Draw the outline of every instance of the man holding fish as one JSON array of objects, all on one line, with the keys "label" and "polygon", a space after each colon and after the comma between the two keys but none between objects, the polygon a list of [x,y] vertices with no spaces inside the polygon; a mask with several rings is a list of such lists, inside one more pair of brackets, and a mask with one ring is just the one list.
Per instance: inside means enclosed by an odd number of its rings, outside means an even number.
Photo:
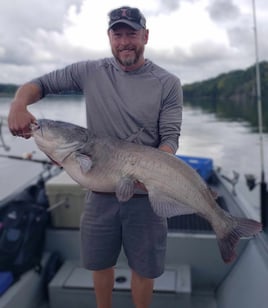
[{"label": "man holding fish", "polygon": [[[35,79],[23,85],[19,88],[11,105],[8,122],[10,130],[13,135],[29,138],[31,134],[31,124],[36,122],[36,118],[27,110],[27,106],[38,101],[49,94],[58,94],[65,91],[75,91],[84,93],[86,104],[87,126],[90,132],[99,137],[110,136],[161,149],[163,151],[173,154],[177,151],[182,117],[182,91],[179,79],[144,57],[144,50],[149,38],[149,34],[144,16],[137,8],[121,7],[113,10],[109,13],[108,36],[113,57],[94,61],[85,61],[73,64]],[[153,279],[163,274],[166,248],[167,224],[166,219],[155,214],[151,206],[145,189],[142,183],[136,182],[134,195],[126,202],[119,202],[114,193],[105,193],[89,191],[86,198],[85,209],[81,219],[81,255],[85,268],[94,271],[94,284],[98,308],[112,308],[112,292],[114,280],[114,268],[122,246],[127,257],[129,265],[132,270],[132,279],[131,284],[133,300],[136,308],[148,308],[151,302],[153,287]]]}]

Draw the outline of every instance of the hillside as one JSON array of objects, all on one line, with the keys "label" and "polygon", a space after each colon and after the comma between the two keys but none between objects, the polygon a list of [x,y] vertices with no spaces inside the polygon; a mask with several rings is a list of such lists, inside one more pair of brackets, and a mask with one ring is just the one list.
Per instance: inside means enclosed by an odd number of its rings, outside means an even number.
[{"label": "hillside", "polygon": [[[256,81],[256,77],[255,65],[245,70],[235,70],[204,81],[190,84],[183,87],[184,93],[184,102],[194,106],[199,106],[217,114],[219,116],[230,118],[239,118],[250,122],[253,126],[257,126],[257,116]],[[267,131],[268,127],[268,62],[260,62],[261,85],[263,108],[263,120]]]},{"label": "hillside", "polygon": [[0,97],[3,96],[9,96],[14,95],[14,94],[16,91],[18,87],[17,85],[11,84],[0,84]]}]

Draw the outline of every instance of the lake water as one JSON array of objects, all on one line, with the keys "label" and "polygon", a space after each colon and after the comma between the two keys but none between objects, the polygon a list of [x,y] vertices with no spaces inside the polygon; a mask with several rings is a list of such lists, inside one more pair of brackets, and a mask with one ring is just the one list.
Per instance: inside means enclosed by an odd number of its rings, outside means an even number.
[{"label": "lake water", "polygon": [[[247,205],[250,215],[255,218],[258,218],[259,212],[259,193],[257,188],[253,192],[249,192],[245,184],[244,175],[250,173],[255,174],[258,180],[260,177],[260,161],[259,138],[258,134],[252,133],[250,128],[245,122],[237,122],[217,119],[215,115],[206,113],[200,109],[196,109],[186,106],[183,113],[183,123],[178,154],[213,158],[215,167],[221,167],[225,175],[232,178],[234,170],[240,173],[240,180],[236,189]],[[84,126],[86,122],[85,115],[84,100],[80,97],[56,97],[43,99],[42,102],[30,106],[31,112],[38,118],[47,118],[67,121]],[[29,162],[13,160],[5,158],[0,158],[0,200],[32,179],[41,169],[40,165]],[[4,126],[3,130],[5,142],[10,146],[11,150],[7,152],[0,146],[0,154],[13,155],[22,155],[28,152],[34,152],[34,158],[43,158],[45,157],[36,147],[32,139],[27,140],[13,136],[9,133],[8,128]],[[0,115],[7,116],[10,102],[10,98],[0,98]],[[268,153],[268,134],[264,134],[264,147],[265,153]],[[268,174],[268,165],[266,160],[265,165],[266,174]]]}]

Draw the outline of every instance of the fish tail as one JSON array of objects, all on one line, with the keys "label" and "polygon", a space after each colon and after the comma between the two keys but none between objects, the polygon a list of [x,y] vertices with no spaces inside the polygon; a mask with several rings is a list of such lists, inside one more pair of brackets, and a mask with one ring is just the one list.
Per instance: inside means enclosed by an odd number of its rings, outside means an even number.
[{"label": "fish tail", "polygon": [[222,257],[225,263],[231,263],[236,257],[235,248],[241,237],[251,237],[255,235],[261,231],[262,229],[262,224],[254,220],[245,218],[233,218],[233,227],[223,236],[225,237],[218,238],[218,243]]}]

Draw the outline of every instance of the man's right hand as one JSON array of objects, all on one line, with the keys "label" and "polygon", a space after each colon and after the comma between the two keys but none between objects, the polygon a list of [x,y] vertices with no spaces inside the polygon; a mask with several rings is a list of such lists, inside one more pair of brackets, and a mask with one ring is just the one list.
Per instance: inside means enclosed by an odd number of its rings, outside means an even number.
[{"label": "man's right hand", "polygon": [[30,125],[35,122],[36,122],[36,118],[28,111],[26,107],[19,102],[15,100],[11,103],[11,105],[8,117],[8,124],[10,132],[15,136],[19,136],[27,139],[31,137],[31,132]]},{"label": "man's right hand", "polygon": [[8,124],[10,132],[15,136],[19,136],[27,139],[31,137],[31,127],[30,129],[31,124],[36,122],[36,118],[27,110],[27,106],[36,102],[41,98],[41,90],[36,84],[32,83],[28,83],[21,86],[16,92],[14,100],[12,101],[8,117]]}]

